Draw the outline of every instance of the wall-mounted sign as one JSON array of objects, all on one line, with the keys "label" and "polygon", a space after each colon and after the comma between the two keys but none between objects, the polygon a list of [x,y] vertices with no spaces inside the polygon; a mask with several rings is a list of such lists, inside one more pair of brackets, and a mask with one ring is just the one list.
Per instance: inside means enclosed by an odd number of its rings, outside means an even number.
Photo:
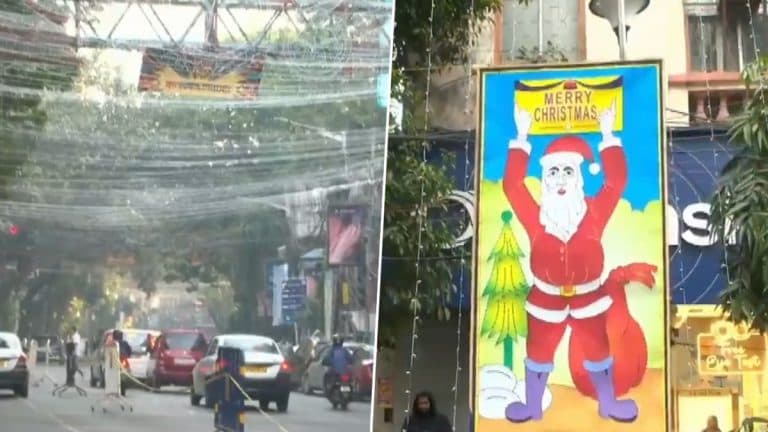
[{"label": "wall-mounted sign", "polygon": [[750,330],[746,325],[738,325],[722,320],[716,320],[711,325],[709,331],[698,335],[696,344],[698,369],[700,375],[717,375],[721,376],[751,374],[762,374],[766,372],[766,349],[768,345],[766,336]]},{"label": "wall-mounted sign", "polygon": [[139,90],[191,97],[225,98],[234,99],[253,99],[257,97],[264,65],[264,57],[263,53],[226,50],[221,50],[213,53],[187,52],[176,49],[148,48],[144,51],[139,84]]},{"label": "wall-mounted sign", "polygon": [[391,379],[387,378],[378,378],[376,387],[377,391],[377,404],[381,407],[393,407],[393,391]]}]

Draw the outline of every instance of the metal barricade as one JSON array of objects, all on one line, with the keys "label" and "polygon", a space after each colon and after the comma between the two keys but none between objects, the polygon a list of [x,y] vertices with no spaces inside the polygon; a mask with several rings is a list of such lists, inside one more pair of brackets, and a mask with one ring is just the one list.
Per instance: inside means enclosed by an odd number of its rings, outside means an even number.
[{"label": "metal barricade", "polygon": [[96,404],[91,406],[91,411],[95,412],[97,405],[101,408],[102,412],[106,413],[108,403],[115,403],[120,407],[121,411],[128,411],[133,412],[133,405],[123,396],[122,387],[122,366],[120,360],[119,346],[116,344],[104,347],[104,371],[103,375],[104,385],[104,393],[102,398],[96,401]]},{"label": "metal barricade", "polygon": [[[47,340],[45,347],[45,358],[42,372],[39,368],[35,368],[36,370],[32,371],[34,376],[38,371],[40,374],[36,380],[32,384],[33,387],[38,387],[46,380],[50,382],[54,387],[58,386],[57,382],[50,376],[50,368],[51,346],[50,340]],[[34,343],[35,349],[35,362],[37,365],[37,359],[39,356],[39,347],[37,343],[33,340],[30,344]]]}]

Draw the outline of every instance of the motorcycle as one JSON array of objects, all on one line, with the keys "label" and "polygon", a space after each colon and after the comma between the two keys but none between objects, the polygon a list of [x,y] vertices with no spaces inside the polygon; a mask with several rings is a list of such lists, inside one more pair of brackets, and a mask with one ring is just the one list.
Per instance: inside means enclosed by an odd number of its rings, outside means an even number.
[{"label": "motorcycle", "polygon": [[333,409],[341,408],[342,410],[346,410],[352,398],[352,391],[351,378],[349,374],[338,375],[327,391],[327,399],[331,402]]}]

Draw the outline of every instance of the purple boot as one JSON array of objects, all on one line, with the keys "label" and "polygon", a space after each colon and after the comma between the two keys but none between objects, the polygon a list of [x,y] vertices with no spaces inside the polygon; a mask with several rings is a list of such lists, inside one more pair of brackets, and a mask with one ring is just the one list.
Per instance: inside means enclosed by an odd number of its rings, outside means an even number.
[{"label": "purple boot", "polygon": [[543,415],[542,402],[543,395],[547,382],[549,374],[552,370],[553,364],[540,364],[526,358],[526,371],[525,375],[526,385],[525,391],[526,395],[526,402],[514,402],[508,405],[505,412],[507,419],[512,422],[521,423],[533,420],[541,420]]},{"label": "purple boot", "polygon": [[612,419],[619,422],[634,422],[638,415],[638,407],[635,401],[630,399],[622,400],[616,400],[613,382],[613,369],[612,362],[608,361],[609,366],[601,370],[592,370],[589,364],[585,364],[594,387],[597,394],[599,407],[599,415],[604,418]]}]

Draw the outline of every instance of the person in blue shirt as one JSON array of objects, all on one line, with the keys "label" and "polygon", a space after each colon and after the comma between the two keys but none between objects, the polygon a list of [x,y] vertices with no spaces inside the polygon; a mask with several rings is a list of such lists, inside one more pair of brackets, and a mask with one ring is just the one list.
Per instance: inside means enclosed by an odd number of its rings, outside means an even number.
[{"label": "person in blue shirt", "polygon": [[353,363],[353,357],[349,349],[345,348],[343,344],[345,340],[339,335],[334,335],[332,339],[332,347],[321,363],[328,368],[324,378],[326,392],[330,387],[340,376],[348,374]]}]

